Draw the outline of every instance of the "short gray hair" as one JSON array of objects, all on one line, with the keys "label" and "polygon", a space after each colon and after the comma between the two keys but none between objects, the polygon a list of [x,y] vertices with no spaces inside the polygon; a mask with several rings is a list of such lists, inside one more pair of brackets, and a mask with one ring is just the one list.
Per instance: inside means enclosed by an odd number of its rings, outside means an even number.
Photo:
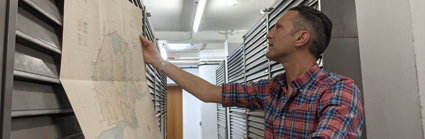
[{"label": "short gray hair", "polygon": [[331,37],[332,27],[332,23],[330,19],[323,13],[311,7],[305,6],[298,6],[290,9],[290,11],[297,11],[298,15],[293,19],[293,23],[294,27],[292,31],[293,35],[294,34],[302,30],[306,30],[310,32],[310,45],[309,50],[317,60],[320,56],[326,49],[329,44]]}]

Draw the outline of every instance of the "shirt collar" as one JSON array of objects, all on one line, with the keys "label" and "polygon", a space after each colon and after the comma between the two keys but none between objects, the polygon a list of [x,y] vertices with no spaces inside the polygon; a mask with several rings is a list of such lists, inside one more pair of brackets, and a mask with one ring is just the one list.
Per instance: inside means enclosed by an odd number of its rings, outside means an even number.
[{"label": "shirt collar", "polygon": [[[320,69],[318,64],[316,64],[312,67],[306,72],[297,77],[295,80],[290,83],[292,87],[292,88],[297,89],[303,89],[305,85],[312,81],[315,81],[317,77],[317,75],[321,69]],[[278,76],[278,82],[282,85],[286,87],[286,72]]]}]

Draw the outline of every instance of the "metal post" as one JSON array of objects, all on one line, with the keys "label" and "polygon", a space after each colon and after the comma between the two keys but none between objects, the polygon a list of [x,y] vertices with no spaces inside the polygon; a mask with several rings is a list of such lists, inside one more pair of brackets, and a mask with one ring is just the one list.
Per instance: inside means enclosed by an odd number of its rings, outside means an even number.
[{"label": "metal post", "polygon": [[[245,42],[246,44],[245,40],[246,42],[246,36],[244,35],[243,39],[243,43],[241,44],[243,44],[242,48],[243,66],[244,64],[243,69],[244,82],[245,84],[247,83],[246,68],[246,55],[245,50],[246,46]],[[248,117],[249,109],[245,109],[245,115],[246,113],[245,120],[246,123],[245,124],[246,127],[245,128],[245,138],[248,138]]]},{"label": "metal post", "polygon": [[[230,139],[230,122],[229,107],[226,107],[225,110],[226,110],[225,115],[226,113],[226,126],[227,124],[226,128],[226,132],[228,134],[226,135],[227,139]],[[227,54],[229,52],[226,52],[226,57],[225,60],[224,65],[225,71],[224,69],[225,73],[223,74],[227,75],[225,77],[224,83],[228,83],[228,58],[229,56]],[[225,45],[228,45],[228,41],[226,39]]]},{"label": "metal post", "polygon": [[[269,16],[270,12],[268,11],[265,15],[266,30],[267,31],[266,36],[269,32],[269,26],[270,28],[269,21]],[[268,78],[270,79],[274,77],[272,77],[271,68],[271,60],[268,60],[269,65],[268,66],[269,75]],[[269,45],[268,44],[266,49],[268,50]],[[268,40],[265,41],[268,42]]]},{"label": "metal post", "polygon": [[16,32],[15,26],[16,24],[16,17],[18,4],[18,0],[1,0],[1,6],[0,6],[3,11],[0,11],[0,18],[3,18],[4,26],[0,26],[0,27],[4,29],[4,33],[2,34],[0,39],[3,45],[2,50],[2,56],[1,60],[2,65],[1,74],[1,87],[0,106],[1,104],[0,117],[1,117],[0,122],[1,138],[6,139],[10,138],[11,126],[11,103],[13,84],[13,75],[14,59]]}]

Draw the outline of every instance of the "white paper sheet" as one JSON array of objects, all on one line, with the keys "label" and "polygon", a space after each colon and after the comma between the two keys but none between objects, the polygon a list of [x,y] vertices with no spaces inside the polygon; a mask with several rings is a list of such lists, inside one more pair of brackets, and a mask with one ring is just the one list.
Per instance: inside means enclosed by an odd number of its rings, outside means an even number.
[{"label": "white paper sheet", "polygon": [[161,138],[151,96],[149,94],[145,72],[145,66],[142,53],[141,46],[138,35],[142,33],[142,10],[132,4],[127,0],[65,0],[63,44],[61,70],[60,78],[86,139],[137,139],[141,138],[152,139],[156,139]]}]

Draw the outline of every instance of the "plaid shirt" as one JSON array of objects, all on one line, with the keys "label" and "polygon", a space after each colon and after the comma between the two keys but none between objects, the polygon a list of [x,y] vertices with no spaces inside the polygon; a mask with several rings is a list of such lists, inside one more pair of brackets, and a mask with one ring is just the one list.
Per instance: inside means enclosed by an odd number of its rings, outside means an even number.
[{"label": "plaid shirt", "polygon": [[359,138],[361,135],[361,129],[364,118],[363,109],[359,90],[352,79],[335,74],[326,72],[315,65],[308,71],[290,83],[293,89],[292,95],[289,98],[286,94],[286,74],[281,74],[271,79],[261,80],[255,83],[251,82],[244,84],[222,84],[222,98],[223,106],[234,106],[243,107],[251,109],[265,109],[265,126],[264,137],[268,139],[273,138],[354,138]]}]

